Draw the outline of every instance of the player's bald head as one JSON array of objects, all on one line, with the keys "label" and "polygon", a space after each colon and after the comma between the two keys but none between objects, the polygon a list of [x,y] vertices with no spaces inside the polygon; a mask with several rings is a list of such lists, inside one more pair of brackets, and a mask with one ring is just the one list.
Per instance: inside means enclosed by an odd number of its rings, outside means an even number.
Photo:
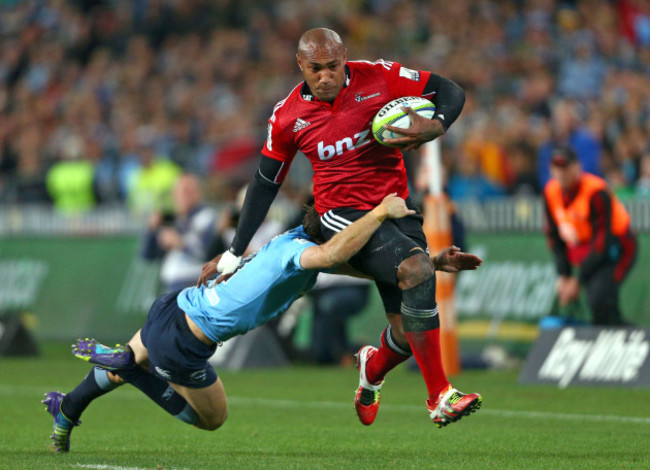
[{"label": "player's bald head", "polygon": [[304,57],[317,50],[324,50],[333,55],[341,54],[346,50],[339,35],[335,31],[325,28],[315,28],[305,32],[301,37],[298,44],[298,55],[303,56]]},{"label": "player's bald head", "polygon": [[303,74],[306,83],[315,97],[322,101],[333,101],[344,85],[346,80],[346,70],[347,52],[338,34],[330,29],[322,28],[316,28],[305,32],[299,41],[297,59],[298,65]]}]

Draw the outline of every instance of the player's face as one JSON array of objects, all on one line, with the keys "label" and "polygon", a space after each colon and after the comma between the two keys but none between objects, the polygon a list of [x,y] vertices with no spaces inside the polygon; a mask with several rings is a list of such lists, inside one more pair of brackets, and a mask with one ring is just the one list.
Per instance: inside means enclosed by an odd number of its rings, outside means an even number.
[{"label": "player's face", "polygon": [[581,166],[577,161],[564,167],[556,165],[551,165],[551,176],[558,181],[562,189],[568,191],[575,187],[579,180],[582,172]]},{"label": "player's face", "polygon": [[347,51],[344,49],[336,49],[320,47],[312,49],[306,52],[302,52],[297,55],[298,63],[301,69],[306,82],[315,97],[323,101],[332,101],[335,99],[345,83],[346,76],[345,71],[345,65],[347,58]]}]

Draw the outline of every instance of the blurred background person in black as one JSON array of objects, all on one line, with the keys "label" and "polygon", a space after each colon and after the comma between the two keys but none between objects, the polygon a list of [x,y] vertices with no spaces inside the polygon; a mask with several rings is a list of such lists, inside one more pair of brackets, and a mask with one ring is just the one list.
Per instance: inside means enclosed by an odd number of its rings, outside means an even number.
[{"label": "blurred background person in black", "polygon": [[366,279],[327,273],[320,273],[315,286],[310,293],[313,307],[313,317],[310,347],[310,357],[320,364],[340,364],[345,365],[353,363],[353,353],[359,349],[359,345],[351,344],[348,337],[347,328],[348,321],[363,310],[367,303],[369,295],[370,281]]},{"label": "blurred background person in black", "polygon": [[204,263],[207,259],[207,251],[212,239],[217,216],[215,211],[204,203],[199,179],[195,175],[183,174],[177,181],[172,192],[174,209],[174,213],[155,212],[150,215],[142,255],[145,259],[152,260],[162,258],[160,277],[166,292],[170,292],[195,285]]}]

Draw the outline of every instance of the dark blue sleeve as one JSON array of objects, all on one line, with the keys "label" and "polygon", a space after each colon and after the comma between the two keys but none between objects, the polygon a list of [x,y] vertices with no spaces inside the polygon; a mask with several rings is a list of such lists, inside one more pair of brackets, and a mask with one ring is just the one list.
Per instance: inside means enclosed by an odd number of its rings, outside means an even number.
[{"label": "dark blue sleeve", "polygon": [[587,130],[582,130],[577,132],[572,140],[574,149],[579,156],[580,161],[585,171],[598,176],[602,176],[600,165],[601,150],[598,142]]},{"label": "dark blue sleeve", "polygon": [[549,180],[550,178],[550,163],[552,146],[550,143],[546,143],[539,148],[537,162],[537,172],[539,184],[539,188],[544,188]]},{"label": "dark blue sleeve", "polygon": [[157,240],[158,230],[149,230],[146,234],[144,240],[141,253],[142,258],[148,260],[152,260],[161,258],[164,256],[164,252],[159,246]]},{"label": "dark blue sleeve", "polygon": [[[229,251],[238,256],[242,255],[246,250],[252,238],[264,220],[272,203],[276,196],[280,188],[280,184],[268,179],[262,172],[261,166],[249,184],[238,222],[236,232]],[[262,157],[269,160],[273,160],[268,157]]]}]

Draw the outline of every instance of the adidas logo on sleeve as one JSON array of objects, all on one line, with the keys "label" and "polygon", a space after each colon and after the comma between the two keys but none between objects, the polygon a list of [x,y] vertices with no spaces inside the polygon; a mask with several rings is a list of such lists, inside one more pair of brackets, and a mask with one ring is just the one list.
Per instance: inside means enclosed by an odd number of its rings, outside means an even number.
[{"label": "adidas logo on sleeve", "polygon": [[300,118],[298,118],[295,123],[295,125],[293,129],[294,134],[295,133],[311,125],[311,123],[304,120]]}]

